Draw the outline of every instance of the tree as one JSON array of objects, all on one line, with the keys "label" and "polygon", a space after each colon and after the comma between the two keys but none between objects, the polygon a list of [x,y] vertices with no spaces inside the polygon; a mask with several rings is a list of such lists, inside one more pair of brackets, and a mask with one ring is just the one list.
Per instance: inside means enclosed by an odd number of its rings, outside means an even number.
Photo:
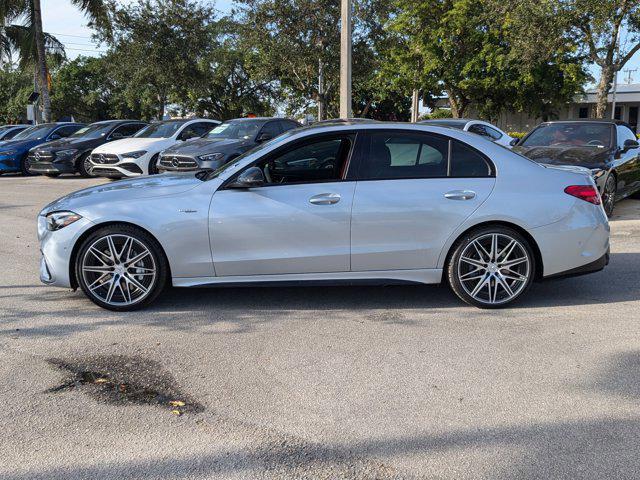
[{"label": "tree", "polygon": [[22,123],[25,114],[29,96],[33,90],[33,78],[29,74],[7,62],[0,70],[0,124]]},{"label": "tree", "polygon": [[109,29],[105,27],[98,28],[99,38],[107,43],[112,61],[111,67],[115,78],[126,86],[124,93],[130,103],[138,99],[155,104],[155,117],[163,119],[167,104],[173,101],[182,102],[192,87],[204,81],[201,66],[209,52],[211,36],[210,27],[213,20],[213,10],[193,0],[139,0],[131,4],[113,7]]},{"label": "tree", "polygon": [[[3,26],[0,36],[0,45],[5,55],[10,56],[13,51],[17,51],[22,65],[34,64],[42,101],[43,116],[45,121],[51,121],[51,104],[49,90],[49,77],[47,63],[48,56],[53,53],[64,55],[64,47],[55,37],[43,32],[40,0],[3,0],[0,10],[0,22]],[[72,4],[79,8],[91,21],[101,25],[107,25],[107,10],[103,0],[70,0]]]},{"label": "tree", "polygon": [[115,118],[152,118],[155,113],[155,109],[145,107],[153,105],[145,104],[142,98],[134,98],[130,99],[124,94],[127,86],[114,77],[111,72],[114,59],[108,54],[101,57],[79,57],[62,65],[54,71],[52,87],[52,112],[54,118],[71,115],[78,121],[87,122]]},{"label": "tree", "polygon": [[[575,46],[564,36],[563,24],[553,22],[554,0],[518,0],[507,3],[494,0],[395,0],[396,11],[389,28],[396,36],[390,47],[385,71],[387,75],[394,71],[399,73],[396,83],[405,88],[421,89],[424,98],[431,102],[446,93],[454,117],[463,117],[472,105],[483,118],[494,119],[504,110],[517,109],[537,114],[543,112],[548,115],[571,98],[580,88],[585,77],[581,58],[575,52]],[[522,45],[523,27],[527,24],[537,25],[548,21],[543,38],[533,46]]]},{"label": "tree", "polygon": [[[571,0],[567,5],[566,15],[568,19],[570,30],[577,35],[584,47],[590,60],[600,67],[600,76],[597,87],[596,117],[603,118],[607,109],[608,97],[616,73],[621,70],[636,52],[640,51],[640,3],[636,0]],[[620,41],[623,36],[627,37],[624,41]],[[626,29],[626,35],[622,34]]]},{"label": "tree", "polygon": [[[243,27],[242,31],[243,43],[252,54],[249,67],[252,74],[263,81],[277,81],[281,94],[281,98],[285,99],[290,113],[305,111],[315,102],[320,112],[325,115],[331,97],[335,95],[338,86],[339,58],[339,2],[331,0],[239,0],[240,10],[236,12]],[[319,82],[321,70],[324,78],[322,86]]]}]

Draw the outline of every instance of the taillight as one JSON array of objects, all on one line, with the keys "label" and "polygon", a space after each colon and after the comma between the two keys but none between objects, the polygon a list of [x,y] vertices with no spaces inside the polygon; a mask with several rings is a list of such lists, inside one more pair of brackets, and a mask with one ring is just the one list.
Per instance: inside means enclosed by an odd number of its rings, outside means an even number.
[{"label": "taillight", "polygon": [[592,186],[578,185],[573,185],[565,188],[564,192],[580,199],[586,201],[595,205],[601,205],[601,199],[598,191],[596,187]]}]

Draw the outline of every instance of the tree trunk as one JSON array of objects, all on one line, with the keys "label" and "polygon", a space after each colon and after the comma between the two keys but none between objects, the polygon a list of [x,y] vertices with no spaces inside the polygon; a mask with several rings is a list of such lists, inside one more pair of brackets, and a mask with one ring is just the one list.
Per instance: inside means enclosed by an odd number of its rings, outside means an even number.
[{"label": "tree trunk", "polygon": [[445,90],[448,96],[451,109],[452,117],[455,118],[463,118],[469,103],[467,99],[461,96],[459,97],[451,90]]},{"label": "tree trunk", "polygon": [[42,101],[43,118],[45,122],[51,122],[51,103],[48,82],[48,71],[46,61],[46,56],[42,23],[40,0],[32,0],[33,4],[35,39],[37,58],[37,67],[41,97]]},{"label": "tree trunk", "polygon": [[158,95],[158,120],[161,121],[164,119],[165,110],[166,102],[166,97],[162,95]]},{"label": "tree trunk", "polygon": [[595,114],[596,118],[605,118],[608,101],[608,95],[611,89],[612,83],[614,76],[614,68],[610,65],[602,67],[600,78],[597,89],[597,97]]}]

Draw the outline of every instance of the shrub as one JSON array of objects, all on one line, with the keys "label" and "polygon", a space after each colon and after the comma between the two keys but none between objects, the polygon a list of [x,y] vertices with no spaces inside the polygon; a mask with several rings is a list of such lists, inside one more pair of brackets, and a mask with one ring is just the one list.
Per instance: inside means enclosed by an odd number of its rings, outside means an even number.
[{"label": "shrub", "polygon": [[515,132],[507,132],[510,137],[520,139],[523,138],[526,134],[526,132],[517,132],[513,131]]}]

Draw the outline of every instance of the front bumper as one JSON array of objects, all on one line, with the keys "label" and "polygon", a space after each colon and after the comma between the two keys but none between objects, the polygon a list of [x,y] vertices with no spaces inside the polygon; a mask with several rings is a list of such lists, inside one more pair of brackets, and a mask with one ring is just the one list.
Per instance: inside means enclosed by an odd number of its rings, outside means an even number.
[{"label": "front bumper", "polygon": [[[225,164],[228,161],[224,158],[219,160],[203,161],[195,157],[181,156],[179,157],[171,155],[161,157],[158,163],[158,169],[161,171],[180,172],[189,171],[194,171],[204,169],[211,169],[216,170]],[[173,161],[175,157],[177,161]]]},{"label": "front bumper", "polygon": [[68,226],[56,231],[50,231],[46,229],[46,222],[43,216],[38,216],[38,235],[40,243],[41,258],[40,263],[40,280],[45,284],[59,287],[72,288],[71,275],[71,257],[73,252],[73,248],[82,234],[92,225],[92,222],[83,218]]},{"label": "front bumper", "polygon": [[123,163],[115,165],[99,165],[92,162],[92,167],[91,174],[98,177],[113,178],[134,177],[144,175],[142,170],[136,163]]},{"label": "front bumper", "polygon": [[13,155],[9,155],[5,156],[0,156],[0,172],[14,172],[19,170],[19,161],[17,156]]},{"label": "front bumper", "polygon": [[76,173],[75,163],[73,159],[68,159],[60,160],[53,162],[38,162],[31,158],[30,161],[30,171],[36,173],[41,173],[45,174],[50,173]]}]

